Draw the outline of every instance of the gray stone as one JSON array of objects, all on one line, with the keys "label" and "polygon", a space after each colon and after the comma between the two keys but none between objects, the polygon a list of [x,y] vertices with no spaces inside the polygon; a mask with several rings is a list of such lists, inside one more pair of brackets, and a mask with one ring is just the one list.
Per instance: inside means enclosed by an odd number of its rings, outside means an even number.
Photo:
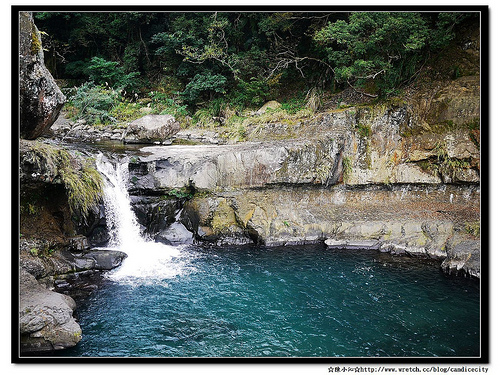
[{"label": "gray stone", "polygon": [[19,53],[20,75],[19,79],[20,89],[20,134],[22,138],[29,139],[34,139],[38,137],[48,130],[58,117],[60,111],[66,100],[49,71],[45,68],[40,33],[34,24],[32,14],[27,12],[19,12],[20,24]]},{"label": "gray stone", "polygon": [[82,332],[80,327],[73,317],[73,311],[77,305],[71,297],[53,292],[46,289],[38,283],[34,277],[21,268],[20,273],[20,290],[19,319],[21,340],[21,350],[25,353],[58,350],[68,348],[76,345],[81,339]]},{"label": "gray stone", "polygon": [[345,246],[346,249],[362,249],[377,250],[380,248],[380,244],[378,241],[370,240],[353,240],[351,241],[347,241],[346,245]]},{"label": "gray stone", "polygon": [[277,109],[281,107],[281,104],[278,102],[274,100],[273,100],[265,103],[259,110],[255,112],[255,115],[261,115],[265,113],[268,109],[273,110]]},{"label": "gray stone", "polygon": [[160,232],[155,238],[156,241],[171,245],[192,244],[194,237],[192,232],[188,231],[186,227],[182,223],[178,222],[174,222],[166,229]]},{"label": "gray stone", "polygon": [[480,240],[464,239],[456,235],[447,243],[447,257],[443,262],[441,267],[445,273],[456,275],[465,275],[480,278],[480,264],[481,266],[480,251],[481,245]]},{"label": "gray stone", "polygon": [[93,260],[94,262],[92,269],[101,270],[110,270],[115,268],[119,266],[126,257],[127,255],[123,252],[112,250],[98,250],[94,249],[84,253],[82,258],[85,259]]},{"label": "gray stone", "polygon": [[347,241],[345,240],[339,240],[331,239],[327,239],[326,241],[325,239],[325,244],[328,248],[339,249],[345,249],[347,244]]},{"label": "gray stone", "polygon": [[130,123],[123,135],[123,141],[126,143],[148,143],[163,142],[174,136],[180,129],[180,125],[172,115],[147,115]]}]

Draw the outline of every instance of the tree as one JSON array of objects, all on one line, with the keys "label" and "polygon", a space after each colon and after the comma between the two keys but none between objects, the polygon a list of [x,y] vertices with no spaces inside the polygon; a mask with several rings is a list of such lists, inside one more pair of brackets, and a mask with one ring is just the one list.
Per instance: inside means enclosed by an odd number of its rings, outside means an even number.
[{"label": "tree", "polygon": [[314,37],[315,42],[326,51],[328,60],[334,66],[335,80],[354,86],[361,87],[369,81],[375,81],[380,89],[387,94],[414,74],[418,63],[422,62],[422,51],[428,44],[431,32],[428,21],[419,13],[402,12],[398,13],[386,12],[355,12],[350,14],[348,20],[338,20],[330,23],[316,33]]}]

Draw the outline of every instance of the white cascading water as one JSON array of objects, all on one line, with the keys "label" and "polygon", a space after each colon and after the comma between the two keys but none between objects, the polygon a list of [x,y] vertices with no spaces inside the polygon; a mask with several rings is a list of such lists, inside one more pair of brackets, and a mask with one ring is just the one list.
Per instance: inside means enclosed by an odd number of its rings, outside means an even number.
[{"label": "white cascading water", "polygon": [[127,256],[122,265],[108,274],[109,278],[119,282],[140,283],[148,282],[155,283],[161,282],[166,279],[170,279],[182,273],[185,268],[182,261],[174,261],[182,254],[178,248],[146,240],[140,236],[140,228],[131,206],[130,199],[127,189],[128,173],[128,161],[114,164],[108,160],[100,153],[96,159],[97,170],[104,176],[105,183],[104,190],[104,202],[106,213],[106,219],[110,237],[109,247],[125,252]]}]

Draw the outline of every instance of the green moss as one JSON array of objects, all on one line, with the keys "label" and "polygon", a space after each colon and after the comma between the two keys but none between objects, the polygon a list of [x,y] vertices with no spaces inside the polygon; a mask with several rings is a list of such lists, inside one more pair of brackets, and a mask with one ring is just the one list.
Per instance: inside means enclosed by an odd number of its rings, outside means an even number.
[{"label": "green moss", "polygon": [[443,134],[459,128],[460,127],[451,120],[446,120],[438,123],[432,124],[430,126],[430,131],[436,134]]},{"label": "green moss", "polygon": [[329,176],[330,176],[331,167],[332,166],[327,163],[323,163],[317,166],[316,165],[315,171],[316,177],[322,184],[326,184]]},{"label": "green moss", "polygon": [[59,170],[68,196],[68,200],[72,213],[78,212],[84,216],[87,216],[90,212],[98,203],[102,195],[103,183],[101,176],[98,171],[91,166],[90,160],[85,160],[80,170],[74,170],[66,164]]},{"label": "green moss", "polygon": [[345,182],[349,177],[352,173],[352,161],[349,156],[344,156],[342,160],[343,176],[343,181]]},{"label": "green moss", "polygon": [[445,145],[443,142],[438,142],[434,148],[432,152],[436,155],[436,159],[433,161],[428,160],[417,163],[423,170],[427,170],[431,172],[435,175],[441,174],[450,176],[454,180],[456,177],[457,173],[461,170],[470,168],[471,166],[469,161],[452,157],[449,156]]},{"label": "green moss", "polygon": [[466,222],[465,225],[465,231],[475,237],[480,238],[480,221],[475,221],[473,222]]},{"label": "green moss", "polygon": [[230,227],[234,226],[238,226],[234,210],[233,210],[225,200],[222,200],[219,204],[215,212],[211,222],[211,227],[215,234],[219,234],[229,230]]},{"label": "green moss", "polygon": [[479,130],[480,128],[480,119],[478,118],[474,118],[473,120],[465,124],[466,127],[471,130]]},{"label": "green moss", "polygon": [[370,126],[368,125],[357,123],[355,127],[360,137],[365,138],[370,138],[372,134],[372,131]]},{"label": "green moss", "polygon": [[145,114],[141,108],[145,107],[135,103],[125,102],[121,102],[116,105],[110,110],[110,115],[115,118],[118,123],[128,123],[140,118],[144,116]]},{"label": "green moss", "polygon": [[81,160],[74,157],[66,150],[35,141],[30,144],[30,151],[24,155],[25,160],[30,162],[49,177],[53,178],[52,182],[56,183],[59,182],[63,184],[67,193],[69,206],[72,213],[87,216],[92,208],[97,205],[102,195],[103,183],[101,175],[92,166],[92,159],[87,159]]},{"label": "green moss", "polygon": [[37,32],[35,25],[32,25],[32,29],[31,34],[32,37],[31,50],[32,55],[35,55],[42,49],[42,45]]},{"label": "green moss", "polygon": [[35,257],[46,258],[50,257],[56,250],[55,246],[49,243],[44,243],[38,247],[34,247],[30,248],[29,253],[33,256]]},{"label": "green moss", "polygon": [[194,189],[193,189],[189,187],[183,187],[185,188],[176,189],[178,188],[170,190],[167,194],[162,196],[163,199],[170,199],[174,198],[181,199],[189,199],[193,198],[194,194]]}]

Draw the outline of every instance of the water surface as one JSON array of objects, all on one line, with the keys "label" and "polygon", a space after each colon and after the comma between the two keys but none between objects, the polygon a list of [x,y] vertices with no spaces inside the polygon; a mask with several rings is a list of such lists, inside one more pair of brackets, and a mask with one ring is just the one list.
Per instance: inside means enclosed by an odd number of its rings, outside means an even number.
[{"label": "water surface", "polygon": [[62,352],[64,356],[155,357],[431,357],[479,356],[480,352],[480,318],[479,283],[473,280],[450,278],[440,273],[438,264],[393,257],[373,251],[332,251],[319,246],[304,247],[216,249],[184,248],[171,258],[163,272],[159,266],[155,277],[111,275],[97,291],[82,303],[77,312],[84,338],[75,348]]}]

